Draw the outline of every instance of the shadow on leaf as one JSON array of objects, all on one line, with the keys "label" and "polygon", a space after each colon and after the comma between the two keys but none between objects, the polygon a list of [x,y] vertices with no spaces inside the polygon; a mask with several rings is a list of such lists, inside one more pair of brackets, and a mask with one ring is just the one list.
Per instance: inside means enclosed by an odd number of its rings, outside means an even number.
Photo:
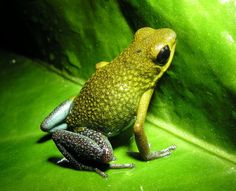
[{"label": "shadow on leaf", "polygon": [[38,140],[38,141],[36,142],[40,144],[45,142],[51,139],[52,137],[52,135],[51,134],[47,134],[45,135]]}]

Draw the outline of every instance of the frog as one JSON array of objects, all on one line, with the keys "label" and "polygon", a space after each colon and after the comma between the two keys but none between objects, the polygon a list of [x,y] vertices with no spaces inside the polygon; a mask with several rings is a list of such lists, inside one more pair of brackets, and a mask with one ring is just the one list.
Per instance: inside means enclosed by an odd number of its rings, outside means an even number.
[{"label": "frog", "polygon": [[122,52],[110,62],[103,61],[96,63],[96,71],[91,77],[83,86],[78,95],[66,100],[54,109],[43,121],[40,126],[42,131],[50,133],[55,144],[64,157],[59,162],[68,161],[75,169],[82,170],[93,171],[104,177],[108,176],[103,170],[98,167],[105,164],[107,168],[133,168],[135,164],[116,164],[111,162],[115,159],[110,139],[118,135],[128,128],[133,128],[133,132],[138,151],[139,158],[144,161],[152,160],[164,157],[170,155],[176,148],[175,144],[159,151],[151,151],[149,143],[144,128],[145,119],[151,99],[158,81],[168,69],[173,59],[176,45],[176,34],[171,28],[162,28],[156,29],[149,27],[143,27],[136,31],[132,43]]}]

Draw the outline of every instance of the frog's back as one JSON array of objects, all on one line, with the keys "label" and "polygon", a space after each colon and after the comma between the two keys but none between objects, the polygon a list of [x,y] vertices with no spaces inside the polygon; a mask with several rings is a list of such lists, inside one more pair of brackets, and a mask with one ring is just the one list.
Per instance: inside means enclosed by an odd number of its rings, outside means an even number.
[{"label": "frog's back", "polygon": [[73,107],[70,114],[67,119],[68,124],[72,129],[79,126],[85,126],[102,132],[108,136],[113,136],[117,134],[130,124],[135,118],[136,112],[141,95],[149,88],[153,77],[154,76],[152,72],[150,74],[150,68],[144,68],[147,67],[152,67],[147,65],[140,67],[139,64],[141,61],[129,58],[124,59],[126,55],[121,55],[111,63],[97,70],[95,74],[88,80],[82,89],[78,97],[75,99]]}]

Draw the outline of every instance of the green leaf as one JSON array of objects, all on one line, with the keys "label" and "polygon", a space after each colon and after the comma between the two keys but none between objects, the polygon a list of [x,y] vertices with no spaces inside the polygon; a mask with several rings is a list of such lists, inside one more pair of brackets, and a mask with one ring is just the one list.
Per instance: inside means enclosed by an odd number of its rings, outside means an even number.
[{"label": "green leaf", "polygon": [[[235,54],[236,50],[235,6],[233,1],[169,1],[165,0],[155,1],[96,1],[55,1],[34,1],[30,3],[21,3],[21,8],[28,16],[25,21],[30,23],[32,36],[34,36],[42,54],[41,58],[49,63],[37,61],[5,52],[0,52],[0,83],[1,87],[0,98],[0,169],[0,187],[4,190],[236,190],[236,184],[236,100]],[[150,109],[145,126],[152,150],[157,150],[173,144],[177,144],[177,149],[171,156],[158,160],[147,162],[138,161],[128,155],[127,151],[137,151],[134,140],[129,141],[125,139],[125,135],[118,137],[118,144],[115,148],[116,163],[135,163],[136,169],[107,170],[109,177],[106,181],[93,172],[78,171],[57,165],[56,160],[62,156],[51,140],[46,141],[45,134],[39,130],[39,126],[44,117],[55,107],[64,100],[78,93],[84,80],[88,78],[95,69],[95,63],[102,60],[110,61],[130,43],[134,31],[141,26],[150,26],[155,28],[166,27],[174,29],[178,36],[176,53],[172,66],[165,76],[159,82]],[[77,82],[76,84],[45,68],[48,63],[54,64],[57,72]]]}]

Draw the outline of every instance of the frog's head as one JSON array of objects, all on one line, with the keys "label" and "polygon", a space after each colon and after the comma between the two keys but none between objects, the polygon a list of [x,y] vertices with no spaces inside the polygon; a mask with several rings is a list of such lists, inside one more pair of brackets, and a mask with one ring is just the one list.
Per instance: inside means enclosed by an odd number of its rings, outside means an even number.
[{"label": "frog's head", "polygon": [[171,63],[175,51],[176,41],[176,33],[172,30],[168,28],[157,29],[153,29],[148,27],[146,27],[139,29],[135,34],[134,40],[133,44],[136,50],[142,51],[142,56],[145,56],[148,61],[153,64],[158,68],[160,69],[157,78],[156,76],[156,80],[160,78],[165,71],[167,70]]}]

